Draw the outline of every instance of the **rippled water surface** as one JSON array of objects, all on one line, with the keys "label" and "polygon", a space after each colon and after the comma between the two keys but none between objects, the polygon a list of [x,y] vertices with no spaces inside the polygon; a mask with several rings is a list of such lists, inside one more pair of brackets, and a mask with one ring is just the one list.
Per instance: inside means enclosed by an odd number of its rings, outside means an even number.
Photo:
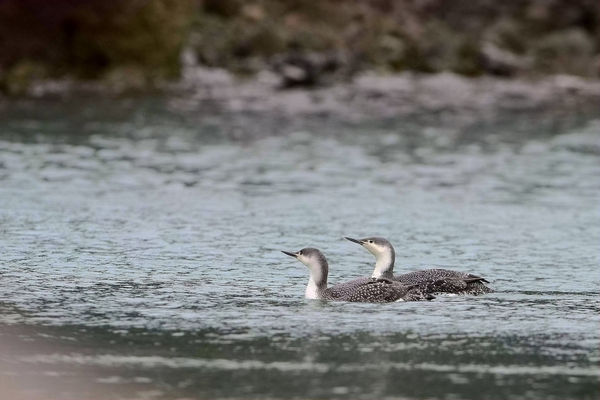
[{"label": "rippled water surface", "polygon": [[[536,399],[597,398],[600,394],[600,259],[600,119],[589,118],[552,130],[542,121],[522,127],[523,116],[508,116],[502,123],[465,128],[392,120],[349,125],[325,118],[291,123],[258,115],[228,115],[215,112],[175,113],[161,100],[99,105],[38,103],[5,107],[0,124],[0,390],[2,399],[206,398],[525,398]],[[497,292],[479,297],[440,297],[430,302],[380,304],[320,303],[303,299],[307,268],[278,252],[318,246],[330,260],[330,284],[369,274],[374,260],[365,250],[341,238],[345,236],[385,236],[396,246],[396,273],[437,266],[472,272],[487,277]]]}]

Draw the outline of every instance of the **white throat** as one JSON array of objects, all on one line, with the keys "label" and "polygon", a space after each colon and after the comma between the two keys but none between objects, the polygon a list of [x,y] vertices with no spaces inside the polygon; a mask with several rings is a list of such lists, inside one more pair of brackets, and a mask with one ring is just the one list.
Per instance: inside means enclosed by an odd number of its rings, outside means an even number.
[{"label": "white throat", "polygon": [[393,263],[392,253],[389,251],[385,251],[380,253],[376,257],[376,261],[375,268],[372,275],[373,278],[380,278],[385,275],[389,275],[393,273],[393,267],[392,263]]},{"label": "white throat", "polygon": [[309,280],[305,293],[305,298],[310,299],[319,299],[318,288],[313,278],[312,274],[311,273]]}]

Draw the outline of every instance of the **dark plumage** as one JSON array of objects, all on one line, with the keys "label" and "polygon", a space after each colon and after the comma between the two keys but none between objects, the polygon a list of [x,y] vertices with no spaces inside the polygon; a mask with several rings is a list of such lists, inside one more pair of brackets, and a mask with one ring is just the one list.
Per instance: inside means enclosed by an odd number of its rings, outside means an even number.
[{"label": "dark plumage", "polygon": [[489,283],[486,279],[470,274],[457,271],[442,269],[427,269],[394,276],[394,280],[405,285],[416,285],[425,293],[444,293],[467,294],[476,295],[494,292],[483,283]]},{"label": "dark plumage", "polygon": [[310,271],[310,277],[306,292],[306,298],[354,302],[374,302],[378,303],[400,301],[431,300],[433,296],[423,294],[417,285],[405,285],[388,279],[368,278],[361,278],[327,288],[328,264],[324,256],[318,249],[306,248],[295,253],[283,251],[283,253],[296,258],[308,267]]},{"label": "dark plumage", "polygon": [[366,278],[359,278],[354,280],[335,285],[326,289],[324,295],[328,300],[340,300],[354,302],[368,301],[373,302],[414,301],[427,300],[435,298],[430,295],[425,295],[417,285],[405,285],[388,279]]},{"label": "dark plumage", "polygon": [[379,237],[371,237],[358,240],[346,237],[347,240],[360,244],[364,247],[376,257],[376,264],[373,277],[391,279],[404,285],[414,285],[422,292],[427,294],[438,293],[471,294],[475,295],[493,292],[493,290],[486,286],[483,282],[490,283],[485,279],[476,275],[445,269],[432,269],[417,271],[399,275],[394,275],[393,271],[395,259],[395,251],[390,242],[383,238]]}]

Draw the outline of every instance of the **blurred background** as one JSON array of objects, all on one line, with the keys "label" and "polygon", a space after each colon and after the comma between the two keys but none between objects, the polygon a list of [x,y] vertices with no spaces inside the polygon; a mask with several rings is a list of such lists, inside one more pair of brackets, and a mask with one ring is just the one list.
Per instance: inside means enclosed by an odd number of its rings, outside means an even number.
[{"label": "blurred background", "polygon": [[[432,1],[177,0],[0,0],[0,400],[207,399],[422,399],[597,399],[600,395],[600,179],[600,6],[597,0]],[[485,276],[496,292],[480,296],[439,296],[431,302],[380,304],[328,303],[303,299],[307,268],[279,252],[319,247],[330,261],[330,285],[370,274],[373,256],[341,237],[384,236],[396,247],[396,274],[438,266]]]},{"label": "blurred background", "polygon": [[[250,76],[264,70],[274,70],[300,83],[310,84],[333,75],[343,79],[365,69],[391,72],[412,71],[429,73],[451,71],[463,75],[536,76],[555,73],[591,77],[600,76],[599,41],[600,36],[599,7],[595,0],[522,0],[503,3],[483,0],[467,3],[436,0],[396,1],[378,0],[342,1],[269,0],[257,1],[223,0],[133,0],[111,4],[98,0],[58,0],[51,3],[39,0],[1,0],[0,7],[0,86],[5,93],[14,94],[23,93],[34,80],[62,77],[102,80],[103,84],[136,89],[146,88],[182,75],[182,50],[190,58],[205,66],[223,68],[236,74]],[[281,67],[287,62],[305,70],[295,73]]]}]

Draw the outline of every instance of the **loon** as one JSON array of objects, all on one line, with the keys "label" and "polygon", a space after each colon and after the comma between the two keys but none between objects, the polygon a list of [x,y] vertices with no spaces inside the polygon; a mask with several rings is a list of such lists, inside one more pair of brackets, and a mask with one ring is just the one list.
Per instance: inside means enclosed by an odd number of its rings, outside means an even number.
[{"label": "loon", "polygon": [[405,285],[417,285],[423,293],[439,293],[472,294],[476,295],[493,292],[493,290],[483,284],[484,282],[489,283],[486,279],[472,274],[456,271],[444,269],[431,269],[416,271],[394,276],[393,271],[395,259],[395,252],[393,247],[389,241],[380,237],[370,237],[362,239],[355,239],[348,237],[344,237],[349,241],[360,244],[376,257],[376,264],[371,278],[394,280]]},{"label": "loon", "polygon": [[287,255],[296,258],[308,267],[310,272],[310,277],[304,296],[309,299],[332,300],[352,302],[369,302],[378,303],[400,301],[432,300],[434,296],[424,295],[416,285],[404,285],[388,279],[370,278],[361,278],[327,288],[328,268],[328,263],[325,257],[317,248],[305,248],[297,252],[281,251]]}]

